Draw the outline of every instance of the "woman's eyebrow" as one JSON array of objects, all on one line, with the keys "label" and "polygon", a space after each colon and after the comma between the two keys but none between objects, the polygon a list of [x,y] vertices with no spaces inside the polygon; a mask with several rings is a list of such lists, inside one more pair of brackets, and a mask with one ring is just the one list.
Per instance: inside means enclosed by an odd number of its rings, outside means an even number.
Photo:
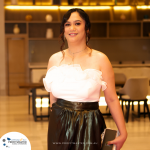
[{"label": "woman's eyebrow", "polygon": [[77,21],[82,22],[81,20],[80,20],[76,20],[73,22],[79,22]]},{"label": "woman's eyebrow", "polygon": [[[75,22],[83,22],[80,20],[74,20],[76,21],[72,21]],[[68,21],[66,21],[66,23],[71,23]]]}]

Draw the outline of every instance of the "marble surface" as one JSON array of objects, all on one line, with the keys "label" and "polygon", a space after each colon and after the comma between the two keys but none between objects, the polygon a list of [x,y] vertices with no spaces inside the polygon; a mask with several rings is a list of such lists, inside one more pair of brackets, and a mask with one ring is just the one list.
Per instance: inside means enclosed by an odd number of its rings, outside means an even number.
[{"label": "marble surface", "polygon": [[[31,144],[32,150],[47,150],[47,139],[48,121],[47,119],[40,121],[34,122],[32,114],[28,115],[28,96],[0,96],[0,137],[9,132],[15,131],[24,134],[29,140]],[[149,150],[150,148],[150,122],[148,116],[144,119],[143,115],[139,118],[135,117],[130,111],[129,121],[126,125],[128,133],[128,138],[123,147],[122,150]],[[111,116],[105,116],[104,119],[105,117],[106,124],[108,128],[116,129],[116,126]],[[106,106],[100,106],[100,110],[103,112],[106,112]],[[44,113],[46,113],[47,109],[43,109]],[[136,105],[135,110],[137,110],[137,106]],[[39,109],[38,112],[39,114]]]}]

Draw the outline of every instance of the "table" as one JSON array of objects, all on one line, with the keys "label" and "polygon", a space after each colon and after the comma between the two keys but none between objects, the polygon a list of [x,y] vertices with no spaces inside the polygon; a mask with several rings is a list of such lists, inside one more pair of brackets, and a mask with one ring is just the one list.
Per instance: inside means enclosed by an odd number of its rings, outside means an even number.
[{"label": "table", "polygon": [[40,116],[42,115],[38,116],[37,117],[36,108],[36,102],[35,104],[36,98],[36,89],[39,88],[43,88],[44,87],[43,83],[29,83],[25,82],[27,83],[21,83],[19,84],[19,88],[33,89],[31,90],[32,94],[32,110],[35,122],[36,120],[37,122],[37,118],[40,118],[49,117],[49,115],[44,115]]},{"label": "table", "polygon": [[[33,89],[31,90],[32,92],[32,111],[34,118],[34,119],[36,122],[38,117],[39,118],[49,117],[49,115],[44,115],[40,116],[42,115],[38,116],[37,117],[36,108],[36,102],[35,104],[36,98],[36,89],[39,88],[43,88],[44,87],[43,83],[31,83],[25,82],[27,83],[21,83],[19,84],[19,88]],[[103,113],[103,115],[111,116],[109,115],[111,115],[110,112],[108,113]],[[118,84],[116,85],[121,85],[121,86],[124,84]]]}]

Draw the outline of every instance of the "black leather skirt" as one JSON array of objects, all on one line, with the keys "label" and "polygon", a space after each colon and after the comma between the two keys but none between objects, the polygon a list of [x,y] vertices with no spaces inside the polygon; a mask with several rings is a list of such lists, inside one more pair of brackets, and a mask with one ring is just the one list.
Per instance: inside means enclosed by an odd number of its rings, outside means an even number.
[{"label": "black leather skirt", "polygon": [[49,125],[48,132],[48,150],[100,150],[101,148],[101,134],[104,130],[106,127],[104,119],[99,109],[99,107],[98,102],[73,102],[61,99],[58,99],[57,102],[52,104],[52,110],[50,113]]}]

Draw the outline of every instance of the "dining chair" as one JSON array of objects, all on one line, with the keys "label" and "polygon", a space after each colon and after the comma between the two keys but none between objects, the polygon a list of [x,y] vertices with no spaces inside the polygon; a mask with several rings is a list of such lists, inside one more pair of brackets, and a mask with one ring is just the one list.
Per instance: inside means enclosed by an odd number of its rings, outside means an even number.
[{"label": "dining chair", "polygon": [[[50,106],[50,94],[44,89],[46,88],[39,88],[41,89],[36,89],[36,97],[41,99],[41,104],[40,111],[42,114],[42,100],[44,97],[48,98],[48,106],[49,106]],[[46,73],[42,72],[40,73],[36,72],[39,70],[34,71],[34,69],[31,73],[31,82],[34,83],[41,83],[39,82],[43,83],[43,78],[44,78]],[[30,100],[32,97],[32,91],[31,90],[33,89],[31,89],[28,95],[28,112],[30,115]],[[48,107],[48,115],[49,113],[49,107]]]},{"label": "dining chair", "polygon": [[[132,102],[132,111],[134,111],[134,101],[137,101],[138,103],[138,116],[139,118],[141,114],[144,114],[144,118],[145,118],[146,112],[145,113],[145,108],[147,109],[147,113],[149,117],[150,120],[150,117],[149,108],[147,103],[148,99],[146,97],[148,93],[149,81],[150,80],[146,77],[131,77],[133,78],[129,78],[126,82],[123,88],[120,88],[118,91],[118,93],[122,95],[120,99],[122,101],[122,105],[125,101],[125,103],[128,102],[127,109],[126,118],[126,122],[128,122],[130,107],[130,102]],[[144,103],[144,113],[140,112],[140,102],[143,101]]]},{"label": "dining chair", "polygon": [[115,86],[117,87],[120,86],[118,87],[123,87],[126,81],[126,77],[125,74],[121,73],[114,73],[115,79]]},{"label": "dining chair", "polygon": [[117,96],[118,94],[120,98],[121,94],[118,93],[118,90],[122,87],[123,87],[127,79],[126,78],[125,74],[121,73],[114,73],[115,79],[115,85]]},{"label": "dining chair", "polygon": [[[114,73],[115,83],[116,94],[120,97],[123,95],[119,93],[118,94],[118,90],[122,87],[123,87],[126,81],[126,78],[125,74],[121,73]],[[108,104],[106,107],[106,111],[108,108]],[[108,114],[109,116],[110,114],[110,110]],[[123,108],[123,103],[122,105],[122,110]]]},{"label": "dining chair", "polygon": [[[119,93],[118,94],[118,90],[122,87],[123,87],[126,81],[126,77],[125,74],[121,73],[114,73],[115,83],[116,94],[120,97],[123,95]],[[106,111],[108,108],[108,106],[106,106]],[[123,108],[123,103],[122,105],[122,110]]]},{"label": "dining chair", "polygon": [[[114,73],[115,79],[115,85],[116,93],[119,97],[120,100],[120,97],[124,94],[121,94],[118,92],[120,88],[122,88],[124,85],[127,79],[125,74],[123,73]],[[122,107],[122,111],[123,109],[123,103],[121,105]]]}]

